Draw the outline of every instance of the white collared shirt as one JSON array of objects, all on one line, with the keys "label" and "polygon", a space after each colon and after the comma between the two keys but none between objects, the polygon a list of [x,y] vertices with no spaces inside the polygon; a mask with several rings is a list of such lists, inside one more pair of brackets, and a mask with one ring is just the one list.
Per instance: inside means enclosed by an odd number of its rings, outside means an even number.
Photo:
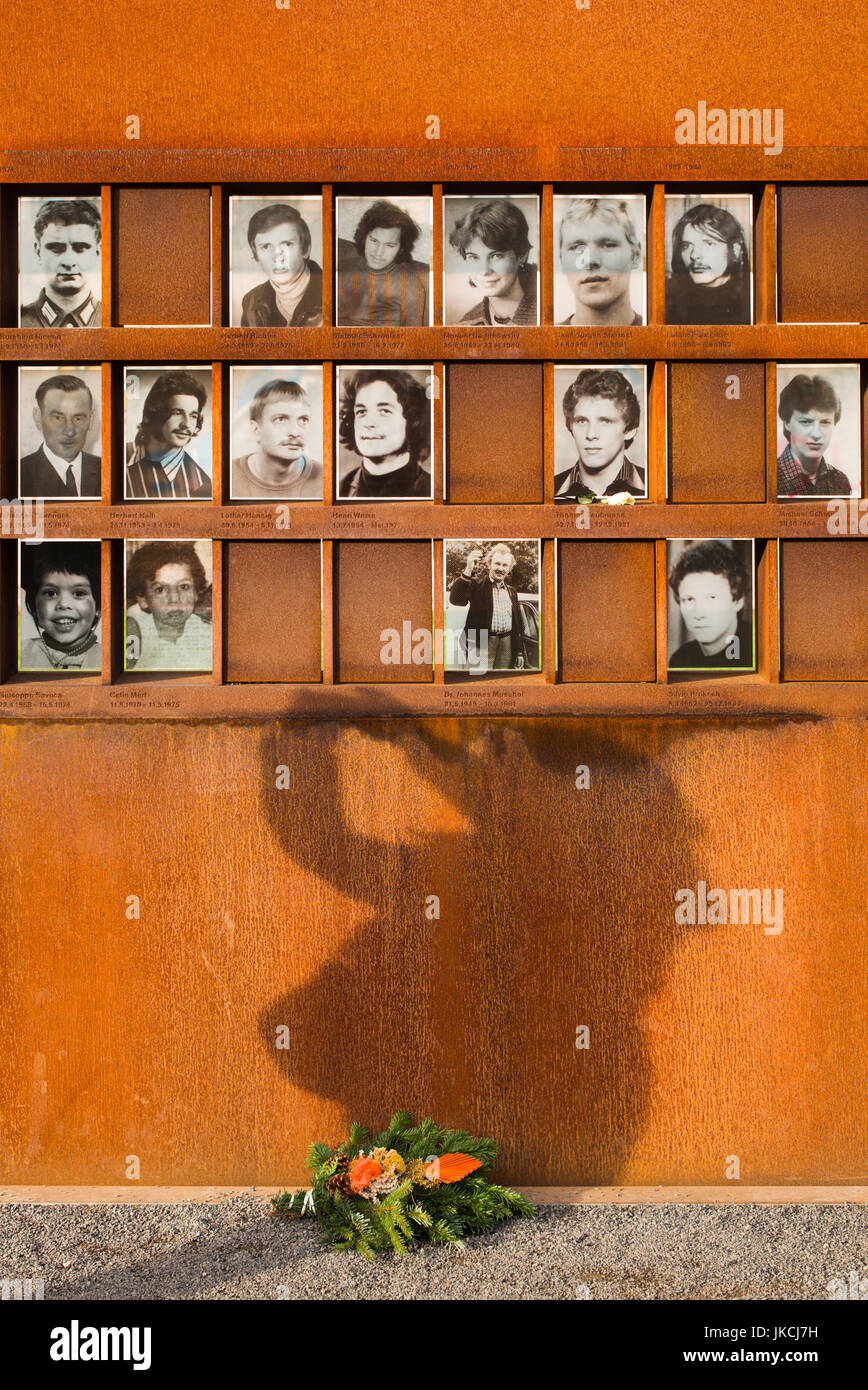
[{"label": "white collared shirt", "polygon": [[73,460],[69,461],[65,460],[53,453],[43,440],[42,448],[46,457],[60,477],[62,483],[65,487],[68,469],[72,467],[78,496],[82,496],[82,478],[83,456],[81,450]]}]

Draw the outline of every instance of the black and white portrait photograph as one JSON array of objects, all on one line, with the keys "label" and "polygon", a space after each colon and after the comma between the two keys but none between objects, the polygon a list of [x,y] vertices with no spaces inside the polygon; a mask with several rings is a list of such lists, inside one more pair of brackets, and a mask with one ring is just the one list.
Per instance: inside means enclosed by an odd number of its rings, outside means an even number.
[{"label": "black and white portrait photograph", "polygon": [[317,327],[322,325],[322,196],[261,196],[239,195],[230,197],[230,285],[231,325],[245,327]]},{"label": "black and white portrait photograph", "polygon": [[643,365],[559,365],[554,366],[554,501],[559,502],[620,504],[648,498],[647,439],[647,368]]},{"label": "black and white portrait photograph", "polygon": [[124,369],[125,499],[130,500],[209,500],[212,495],[212,426],[211,421],[212,375],[211,366],[132,366]]},{"label": "black and white portrait photograph", "polygon": [[19,578],[18,672],[100,672],[102,665],[101,627],[101,541],[64,539],[33,542],[20,541],[18,549]]},{"label": "black and white portrait photograph", "polygon": [[578,194],[554,194],[554,324],[569,326],[637,326],[646,322],[646,259],[645,252],[646,202],[644,195],[585,196]]},{"label": "black and white portrait photograph", "polygon": [[101,499],[102,442],[101,371],[99,366],[52,366],[24,367],[18,368],[18,427],[19,497],[71,500]]},{"label": "black and white portrait photograph", "polygon": [[755,640],[754,541],[749,539],[667,540],[667,643],[668,669],[672,671],[711,670],[736,672],[753,671],[756,666]]},{"label": "black and white portrait photograph", "polygon": [[490,326],[536,326],[539,322],[539,200],[537,195],[519,194],[498,196],[472,196],[446,195],[443,200],[444,232],[444,320],[446,324]]},{"label": "black and white portrait photograph", "polygon": [[541,542],[536,539],[505,540],[446,540],[444,559],[445,602],[444,613],[444,667],[448,671],[482,675],[492,672],[532,672],[541,670],[540,611]]},{"label": "black and white portrait photograph", "polygon": [[666,323],[677,325],[749,324],[753,322],[753,200],[750,194],[719,195],[665,194],[666,278]]},{"label": "black and white portrait photograph", "polygon": [[341,326],[428,326],[432,320],[430,273],[433,230],[432,199],[428,196],[388,194],[376,197],[337,196],[336,201],[336,323]]},{"label": "black and white portrait photograph", "polygon": [[92,328],[101,326],[101,210],[99,197],[21,197],[18,201],[19,225],[19,325],[23,328]]},{"label": "black and white portrait photograph", "polygon": [[211,672],[213,647],[212,592],[213,557],[211,540],[129,540],[125,540],[125,586],[124,671]]},{"label": "black and white portrait photograph", "polygon": [[232,500],[323,500],[323,378],[321,365],[267,365],[230,367],[231,418],[230,423],[231,493]]},{"label": "black and white portrait photograph", "polygon": [[338,366],[336,384],[338,455],[337,500],[395,500],[430,499],[433,495],[433,367],[390,364],[386,366]]},{"label": "black and white portrait photograph", "polygon": [[777,363],[776,368],[777,410],[777,495],[780,500],[793,499],[861,497],[862,455],[860,368],[858,363],[800,365]]}]

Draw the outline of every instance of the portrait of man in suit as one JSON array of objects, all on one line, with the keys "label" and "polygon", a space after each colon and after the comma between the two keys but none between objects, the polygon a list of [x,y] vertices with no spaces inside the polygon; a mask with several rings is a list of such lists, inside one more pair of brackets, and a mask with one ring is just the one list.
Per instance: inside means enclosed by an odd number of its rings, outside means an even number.
[{"label": "portrait of man in suit", "polygon": [[19,488],[21,497],[55,498],[69,500],[89,498],[98,499],[101,495],[101,458],[85,449],[94,424],[94,397],[86,381],[77,375],[66,372],[45,377],[36,387],[32,416],[33,424],[43,440],[38,447],[20,458]]}]

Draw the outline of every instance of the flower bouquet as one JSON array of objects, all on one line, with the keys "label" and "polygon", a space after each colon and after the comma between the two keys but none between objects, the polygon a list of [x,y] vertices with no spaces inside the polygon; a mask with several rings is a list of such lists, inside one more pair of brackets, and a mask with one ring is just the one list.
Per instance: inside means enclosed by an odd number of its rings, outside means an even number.
[{"label": "flower bouquet", "polygon": [[497,1146],[492,1139],[474,1138],[460,1130],[442,1129],[429,1118],[416,1125],[408,1111],[395,1113],[386,1130],[372,1137],[358,1122],[351,1125],[348,1140],[334,1151],[326,1142],[313,1143],[306,1160],[314,1175],[311,1188],[294,1193],[284,1192],[272,1199],[276,1212],[297,1217],[314,1216],[334,1249],[355,1250],[370,1260],[391,1250],[403,1255],[420,1240],[464,1246],[464,1235],[486,1232],[500,1219],[531,1215],[534,1209],[520,1194],[489,1182],[485,1174],[495,1163]]}]

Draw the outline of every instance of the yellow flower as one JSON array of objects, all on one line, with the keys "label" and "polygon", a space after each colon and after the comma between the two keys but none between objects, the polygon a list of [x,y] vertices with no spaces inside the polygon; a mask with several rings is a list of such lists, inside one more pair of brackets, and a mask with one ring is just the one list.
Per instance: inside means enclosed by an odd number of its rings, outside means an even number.
[{"label": "yellow flower", "polygon": [[379,1146],[373,1150],[372,1156],[379,1164],[384,1176],[395,1174],[403,1174],[405,1170],[404,1161],[399,1153],[393,1149],[387,1150]]},{"label": "yellow flower", "polygon": [[437,1180],[429,1177],[426,1172],[426,1163],[421,1159],[416,1158],[411,1161],[407,1170],[407,1175],[411,1180],[414,1185],[427,1189],[435,1188],[440,1185]]}]

